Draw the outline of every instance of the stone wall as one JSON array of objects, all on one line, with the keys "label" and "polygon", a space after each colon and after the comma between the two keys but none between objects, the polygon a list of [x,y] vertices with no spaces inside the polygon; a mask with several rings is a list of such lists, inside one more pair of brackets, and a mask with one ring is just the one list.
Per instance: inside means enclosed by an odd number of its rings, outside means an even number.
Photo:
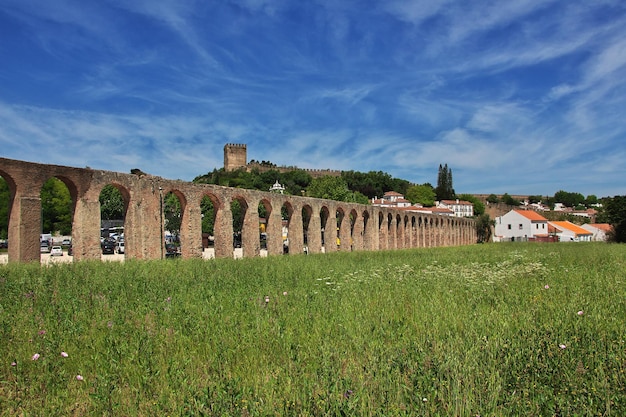
[{"label": "stone wall", "polygon": [[164,179],[158,176],[127,174],[107,171],[42,164],[0,158],[0,175],[6,180],[11,192],[9,227],[9,262],[40,261],[39,240],[41,224],[41,186],[51,177],[55,177],[67,184],[73,203],[73,220],[72,237],[75,260],[100,259],[100,212],[99,195],[104,186],[111,184],[120,190],[125,202],[125,247],[127,259],[158,259],[164,257],[163,199],[170,191],[179,198],[182,214],[180,236],[182,258],[201,258],[203,253],[201,226],[202,219],[201,202],[204,197],[210,198],[216,211],[214,239],[216,257],[233,257],[233,218],[230,204],[236,200],[245,210],[242,233],[242,250],[245,257],[260,256],[259,205],[263,205],[266,211],[267,255],[283,254],[282,224],[281,208],[286,208],[290,254],[311,253],[364,250],[378,250],[472,244],[476,242],[475,225],[474,220],[428,214],[412,213],[393,208],[377,207],[319,199]]}]

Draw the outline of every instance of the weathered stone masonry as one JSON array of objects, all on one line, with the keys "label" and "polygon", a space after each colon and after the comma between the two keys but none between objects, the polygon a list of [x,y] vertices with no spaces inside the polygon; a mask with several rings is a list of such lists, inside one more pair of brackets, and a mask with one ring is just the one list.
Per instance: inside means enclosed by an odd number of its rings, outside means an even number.
[{"label": "weathered stone masonry", "polygon": [[476,241],[474,220],[428,214],[412,213],[396,209],[296,196],[163,179],[159,177],[35,163],[0,158],[0,174],[8,184],[11,194],[8,237],[10,262],[40,261],[39,239],[41,224],[41,188],[49,178],[55,177],[66,183],[73,202],[73,222],[72,235],[75,260],[100,259],[100,193],[104,186],[111,184],[120,190],[125,202],[125,256],[129,259],[160,259],[164,253],[162,198],[172,191],[181,202],[182,222],[180,233],[182,258],[202,258],[201,201],[206,196],[212,200],[216,213],[214,235],[215,257],[233,257],[233,219],[230,206],[236,199],[245,210],[242,234],[242,249],[244,257],[260,256],[258,205],[262,204],[267,212],[267,255],[283,254],[281,207],[285,206],[289,214],[288,229],[290,255],[302,253],[306,245],[310,253],[362,250],[381,250],[471,244]]}]

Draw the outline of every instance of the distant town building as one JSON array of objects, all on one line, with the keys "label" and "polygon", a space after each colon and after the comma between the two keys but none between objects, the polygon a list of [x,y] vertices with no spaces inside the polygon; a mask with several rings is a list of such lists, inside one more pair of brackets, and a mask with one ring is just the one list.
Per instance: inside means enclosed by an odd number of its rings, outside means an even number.
[{"label": "distant town building", "polygon": [[588,224],[584,224],[580,227],[592,233],[591,241],[606,241],[609,233],[612,228],[610,224],[604,223],[592,223]]},{"label": "distant town building", "polygon": [[548,220],[536,212],[531,210],[512,210],[502,216],[495,217],[495,226],[494,241],[521,241],[543,239],[548,239],[549,233]]},{"label": "distant town building", "polygon": [[405,196],[395,191],[387,191],[380,200],[376,197],[374,197],[371,202],[373,206],[386,207],[393,207],[400,208],[407,207],[411,206],[411,202],[403,197]]},{"label": "distant town building", "polygon": [[473,203],[466,201],[457,199],[455,200],[442,200],[436,202],[436,207],[439,208],[448,209],[452,211],[456,217],[473,217]]},{"label": "distant town building", "polygon": [[560,242],[570,242],[591,241],[593,233],[583,228],[568,221],[549,221],[549,233],[557,236]]}]

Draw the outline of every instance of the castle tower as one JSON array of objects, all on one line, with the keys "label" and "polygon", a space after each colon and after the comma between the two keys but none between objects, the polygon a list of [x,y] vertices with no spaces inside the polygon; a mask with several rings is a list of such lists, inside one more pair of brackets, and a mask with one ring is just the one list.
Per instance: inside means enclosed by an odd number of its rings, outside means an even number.
[{"label": "castle tower", "polygon": [[224,147],[224,167],[225,171],[233,171],[247,166],[247,149],[246,144],[226,144]]}]

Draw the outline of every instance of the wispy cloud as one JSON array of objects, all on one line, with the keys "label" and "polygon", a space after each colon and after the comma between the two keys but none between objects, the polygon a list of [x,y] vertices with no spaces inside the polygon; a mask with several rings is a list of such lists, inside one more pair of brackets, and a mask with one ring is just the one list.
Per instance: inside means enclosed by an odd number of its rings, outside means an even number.
[{"label": "wispy cloud", "polygon": [[2,90],[0,100],[0,145],[4,157],[123,171],[135,168],[166,177],[190,179],[222,165],[224,142],[247,143],[249,158],[310,168],[382,170],[417,183],[436,181],[437,165],[445,163],[452,167],[457,191],[549,194],[561,189],[587,193],[626,193],[623,182],[626,127],[623,122],[626,97],[626,8],[619,0],[585,3],[560,0],[503,2],[480,0],[475,2],[414,0],[377,2],[319,0],[305,3],[282,0],[250,0],[225,2],[135,1],[108,0],[92,3],[74,1],[6,0],[0,13],[0,28],[5,28],[0,46]]}]

